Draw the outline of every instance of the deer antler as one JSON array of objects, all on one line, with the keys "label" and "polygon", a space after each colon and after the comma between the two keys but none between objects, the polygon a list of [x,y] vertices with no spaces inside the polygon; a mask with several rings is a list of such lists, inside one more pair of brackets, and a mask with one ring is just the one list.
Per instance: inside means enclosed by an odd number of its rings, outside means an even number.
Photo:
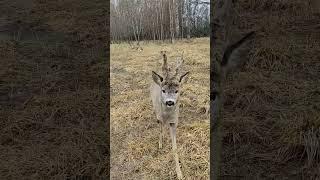
[{"label": "deer antler", "polygon": [[166,77],[167,77],[169,73],[169,68],[168,67],[167,60],[166,51],[161,51],[160,53],[162,54],[163,58],[163,63],[162,70],[165,78]]},{"label": "deer antler", "polygon": [[184,51],[183,51],[180,58],[178,59],[177,60],[175,72],[174,76],[175,78],[178,74],[180,70],[182,65],[184,62],[184,58],[183,57]]}]

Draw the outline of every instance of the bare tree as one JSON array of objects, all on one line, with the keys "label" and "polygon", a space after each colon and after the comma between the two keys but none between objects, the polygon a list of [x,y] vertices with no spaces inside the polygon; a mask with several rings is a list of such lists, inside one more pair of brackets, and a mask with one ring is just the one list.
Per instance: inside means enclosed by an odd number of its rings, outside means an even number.
[{"label": "bare tree", "polygon": [[171,43],[174,43],[175,33],[175,19],[176,19],[175,15],[176,13],[175,0],[169,0],[168,2],[169,6],[169,10],[170,26],[170,39]]},{"label": "bare tree", "polygon": [[184,20],[183,22],[184,7],[184,2],[185,2],[184,0],[180,0],[179,2],[178,0],[178,22],[179,32],[178,32],[181,39],[184,37],[183,28]]},{"label": "bare tree", "polygon": [[110,3],[110,7],[111,41],[123,41],[134,40],[138,42],[141,40],[164,40],[168,39],[173,43],[176,38],[209,36],[209,13],[209,4],[203,3],[203,1],[195,0],[161,0],[157,1],[151,0],[112,0]]},{"label": "bare tree", "polygon": [[191,32],[190,33],[191,26],[190,28],[191,24],[190,22],[191,20],[191,4],[190,0],[187,0],[186,5],[186,10],[187,12],[186,17],[186,21],[187,35],[187,39],[190,39],[190,36]]}]

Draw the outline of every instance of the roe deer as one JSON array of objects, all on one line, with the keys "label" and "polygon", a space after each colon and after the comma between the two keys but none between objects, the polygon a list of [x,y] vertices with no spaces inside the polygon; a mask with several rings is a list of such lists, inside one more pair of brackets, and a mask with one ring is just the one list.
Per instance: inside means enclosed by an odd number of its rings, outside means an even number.
[{"label": "roe deer", "polygon": [[254,30],[246,35],[234,44],[228,46],[225,51],[222,58],[222,61],[220,62],[215,59],[213,61],[213,70],[211,75],[211,79],[213,82],[213,89],[210,96],[212,105],[213,105],[213,117],[221,109],[222,103],[223,85],[224,81],[229,74],[233,71],[240,67],[244,64],[246,59],[240,57],[243,55],[244,49],[240,49],[241,45],[243,45],[251,36],[255,34]]},{"label": "roe deer", "polygon": [[183,56],[180,61],[177,61],[177,65],[174,72],[172,72],[167,63],[167,57],[165,52],[161,51],[163,58],[163,64],[162,68],[163,76],[160,75],[153,71],[152,70],[152,75],[153,81],[150,88],[150,92],[154,110],[156,115],[157,120],[160,125],[159,146],[160,150],[162,147],[163,139],[164,133],[163,135],[163,130],[165,125],[169,125],[171,139],[172,141],[172,149],[175,161],[177,175],[178,179],[182,179],[182,173],[180,168],[176,142],[176,129],[178,124],[179,108],[179,99],[180,91],[181,87],[185,80],[189,72],[183,73],[181,76],[180,72],[181,66],[184,63]]}]

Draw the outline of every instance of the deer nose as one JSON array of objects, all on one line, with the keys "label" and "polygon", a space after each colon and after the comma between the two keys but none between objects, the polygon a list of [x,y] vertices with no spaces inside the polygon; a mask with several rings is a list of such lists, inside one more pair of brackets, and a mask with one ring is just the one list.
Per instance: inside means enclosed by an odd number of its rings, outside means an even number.
[{"label": "deer nose", "polygon": [[174,104],[174,102],[172,101],[166,101],[166,105],[169,106],[173,106]]}]

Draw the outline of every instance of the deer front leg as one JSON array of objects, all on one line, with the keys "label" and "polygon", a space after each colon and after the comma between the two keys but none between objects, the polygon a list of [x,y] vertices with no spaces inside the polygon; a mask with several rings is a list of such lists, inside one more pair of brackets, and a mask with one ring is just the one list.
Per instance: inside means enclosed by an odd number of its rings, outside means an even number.
[{"label": "deer front leg", "polygon": [[163,131],[164,127],[162,126],[164,126],[162,121],[158,120],[159,125],[160,129],[159,138],[159,149],[162,149],[163,145],[163,138],[164,136]]},{"label": "deer front leg", "polygon": [[177,151],[176,138],[176,125],[174,123],[170,123],[170,134],[172,141],[172,148],[175,161],[176,167],[176,171],[178,179],[182,179],[182,173],[180,167],[178,155]]}]

